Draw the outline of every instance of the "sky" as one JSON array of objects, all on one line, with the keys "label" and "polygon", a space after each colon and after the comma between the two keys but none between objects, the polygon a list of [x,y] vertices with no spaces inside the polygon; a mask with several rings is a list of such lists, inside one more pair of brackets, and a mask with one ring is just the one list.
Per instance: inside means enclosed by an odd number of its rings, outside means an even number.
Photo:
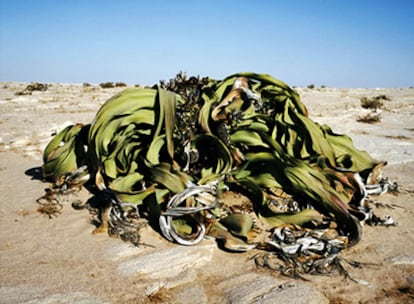
[{"label": "sky", "polygon": [[247,71],[270,74],[292,86],[305,86],[312,84],[318,86],[360,88],[389,88],[414,86],[414,0],[280,0],[231,1],[227,0],[180,1],[166,0],[133,1],[125,0],[15,0],[0,0],[0,81],[76,83],[124,82],[130,84],[151,85],[174,77],[180,70],[190,75],[208,76],[219,80],[234,73]]}]

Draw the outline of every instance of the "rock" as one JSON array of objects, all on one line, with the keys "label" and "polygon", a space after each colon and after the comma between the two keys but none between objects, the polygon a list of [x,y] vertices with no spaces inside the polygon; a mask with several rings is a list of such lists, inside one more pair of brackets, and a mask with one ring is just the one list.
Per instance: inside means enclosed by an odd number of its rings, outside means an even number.
[{"label": "rock", "polygon": [[0,287],[0,303],[6,303],[10,304],[19,303],[24,303],[34,298],[34,295],[37,295],[43,291],[42,289],[38,288],[30,288],[26,286],[10,287],[3,286],[5,287]]},{"label": "rock", "polygon": [[259,299],[271,291],[279,285],[281,281],[275,280],[266,276],[262,276],[264,277],[259,277],[252,280],[244,283],[233,288],[228,292],[228,299],[230,303],[251,303],[256,302],[256,299]]},{"label": "rock", "polygon": [[406,279],[406,281],[408,285],[413,287],[414,289],[414,273],[413,275],[409,275]]},{"label": "rock", "polygon": [[404,264],[407,265],[414,265],[414,256],[410,255],[407,255],[403,254],[404,255],[400,255],[388,258],[387,261],[393,264],[398,265]]},{"label": "rock", "polygon": [[[178,286],[184,285],[189,286],[197,281],[197,277],[196,272],[192,269],[184,269],[182,272],[173,277],[170,277],[158,280],[154,283],[150,285],[145,288],[145,295],[148,296],[155,294],[162,289],[169,289],[174,288]],[[165,271],[168,272],[168,270]]]},{"label": "rock", "polygon": [[329,303],[329,301],[323,294],[307,285],[302,283],[296,282],[279,285],[277,288],[272,289],[269,293],[265,294],[259,298],[257,298],[251,303],[264,304],[278,303],[313,304],[311,303],[320,304]]},{"label": "rock", "polygon": [[131,244],[126,243],[122,243],[120,244],[116,244],[118,245],[111,248],[109,248],[106,252],[106,256],[110,258],[110,259],[114,261],[116,260],[120,260],[128,258],[142,254],[142,248],[130,245]]},{"label": "rock", "polygon": [[165,249],[128,260],[122,263],[118,267],[118,271],[125,276],[129,276],[134,274],[141,275],[145,275],[150,279],[156,280],[172,278],[184,273],[188,269],[196,269],[201,267],[211,261],[216,244],[212,242],[205,241],[205,245],[201,244],[197,246],[190,246],[188,247],[175,245]]},{"label": "rock", "polygon": [[162,289],[170,289],[183,285],[192,286],[192,282],[197,281],[197,275],[196,270],[208,263],[212,260],[214,250],[216,247],[216,243],[205,240],[204,243],[197,246],[182,246],[174,245],[168,248],[146,254],[142,254],[138,256],[133,256],[129,248],[124,247],[123,251],[118,251],[113,255],[122,258],[129,257],[125,261],[120,263],[118,267],[119,273],[126,276],[139,275],[142,279],[141,281],[145,290],[144,292],[146,296],[154,295]]},{"label": "rock", "polygon": [[60,294],[54,294],[46,296],[38,296],[45,290],[38,288],[16,287],[0,287],[0,303],[6,303],[11,304],[15,303],[30,304],[57,304],[55,303],[64,304],[76,303],[79,304],[101,304],[110,303],[109,301],[105,301],[102,299],[94,297],[89,294],[85,292],[79,292]]},{"label": "rock", "polygon": [[329,303],[329,301],[323,294],[307,285],[297,281],[288,281],[279,279],[266,275],[248,274],[232,279],[230,284],[224,284],[229,286],[225,292],[229,303],[261,303],[293,303],[297,304],[304,303],[308,304],[313,303],[318,304]]},{"label": "rock", "polygon": [[64,304],[69,304],[73,303],[82,304],[110,304],[110,301],[105,301],[99,298],[93,297],[89,294],[85,292],[73,292],[75,293],[55,294],[51,295],[43,298],[32,300],[23,304],[57,304],[55,303]]}]

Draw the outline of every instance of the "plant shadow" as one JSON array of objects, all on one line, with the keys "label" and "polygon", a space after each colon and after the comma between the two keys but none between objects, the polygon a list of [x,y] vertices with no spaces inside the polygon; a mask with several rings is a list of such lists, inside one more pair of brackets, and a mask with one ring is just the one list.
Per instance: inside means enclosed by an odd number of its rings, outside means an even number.
[{"label": "plant shadow", "polygon": [[31,180],[38,180],[42,181],[43,180],[43,176],[41,167],[33,167],[31,168],[26,170],[25,173],[26,175],[31,177]]}]

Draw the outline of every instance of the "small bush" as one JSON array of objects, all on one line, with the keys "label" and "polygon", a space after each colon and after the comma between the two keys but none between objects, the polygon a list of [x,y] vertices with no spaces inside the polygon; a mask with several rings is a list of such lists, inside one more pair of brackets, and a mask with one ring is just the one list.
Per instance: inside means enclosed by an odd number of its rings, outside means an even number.
[{"label": "small bush", "polygon": [[126,83],[122,82],[115,82],[117,83],[111,82],[104,82],[99,84],[99,86],[102,88],[109,88],[122,87],[126,87],[127,85]]},{"label": "small bush", "polygon": [[106,88],[114,88],[115,86],[113,82],[104,82],[99,84],[100,87],[105,89]]},{"label": "small bush", "polygon": [[83,83],[83,87],[88,87],[93,86],[89,83],[85,82]]},{"label": "small bush", "polygon": [[375,97],[371,98],[364,97],[360,98],[360,103],[363,108],[368,109],[378,109],[382,107],[383,106],[383,102],[381,98]]},{"label": "small bush", "polygon": [[16,91],[16,95],[31,95],[33,91],[47,91],[48,87],[48,85],[44,83],[39,83],[35,82],[37,83],[32,83],[28,85],[27,86],[24,90],[17,92]]},{"label": "small bush", "polygon": [[368,109],[377,109],[382,107],[383,106],[383,102],[380,99],[363,97],[361,98],[360,99],[360,103],[363,108]]},{"label": "small bush", "polygon": [[378,109],[382,107],[383,105],[383,101],[391,101],[391,99],[389,96],[385,95],[380,95],[370,98],[366,97],[362,97],[360,98],[360,102],[362,107],[368,109]]},{"label": "small bush", "polygon": [[315,87],[315,85],[314,84],[310,84],[306,87],[309,89],[314,89]]},{"label": "small bush", "polygon": [[373,98],[385,100],[387,101],[391,101],[392,100],[391,97],[390,97],[386,95],[380,95]]}]

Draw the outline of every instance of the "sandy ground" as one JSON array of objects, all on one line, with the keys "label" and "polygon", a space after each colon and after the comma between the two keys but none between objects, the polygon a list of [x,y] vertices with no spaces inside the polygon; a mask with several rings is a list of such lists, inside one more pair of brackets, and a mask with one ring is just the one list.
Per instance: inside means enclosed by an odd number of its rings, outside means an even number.
[{"label": "sandy ground", "polygon": [[[96,86],[86,87],[70,84],[52,84],[46,92],[35,92],[31,95],[15,96],[16,92],[25,88],[27,84],[19,83],[0,83],[0,303],[68,303],[62,300],[86,303],[169,303],[174,293],[185,291],[185,286],[163,289],[148,298],[143,292],[152,282],[147,278],[120,275],[116,253],[117,248],[128,251],[143,253],[155,252],[178,245],[170,244],[150,228],[143,230],[142,241],[150,246],[132,247],[117,239],[104,235],[91,235],[94,227],[88,211],[72,209],[71,202],[74,198],[86,199],[91,195],[84,190],[67,200],[60,216],[51,219],[37,211],[36,200],[48,185],[40,181],[41,152],[53,133],[68,124],[77,122],[90,123],[101,103],[123,88],[103,89]],[[365,226],[362,241],[355,247],[343,252],[343,256],[349,259],[376,264],[360,268],[347,268],[358,283],[338,277],[313,276],[306,284],[319,291],[332,303],[414,303],[414,107],[414,89],[303,89],[298,90],[313,119],[331,126],[336,132],[349,134],[359,148],[366,150],[378,159],[388,160],[389,164],[385,169],[384,174],[399,185],[400,193],[382,195],[376,199],[384,205],[375,208],[375,213],[382,216],[389,214],[399,223],[397,227],[377,227]],[[256,268],[253,262],[248,260],[254,253],[233,254],[214,248],[210,264],[198,271],[196,276],[186,287],[202,286],[204,302],[219,302],[223,299],[217,293],[216,286],[228,278],[247,273],[261,273],[270,271]],[[372,97],[383,94],[392,99],[385,102],[382,112],[382,121],[375,124],[360,123],[355,120],[364,113],[359,100],[360,96]],[[192,303],[202,302],[198,295],[193,295]],[[276,279],[281,274],[271,273]]]}]

